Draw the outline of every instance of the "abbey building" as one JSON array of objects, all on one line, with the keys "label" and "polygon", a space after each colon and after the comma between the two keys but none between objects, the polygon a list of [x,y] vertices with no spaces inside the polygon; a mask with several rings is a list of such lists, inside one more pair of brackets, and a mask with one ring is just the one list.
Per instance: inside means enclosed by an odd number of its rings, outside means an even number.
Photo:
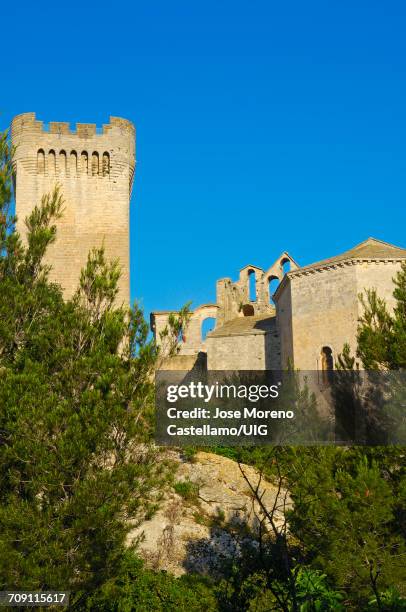
[{"label": "abbey building", "polygon": [[[217,280],[217,303],[202,305],[194,310],[178,355],[165,362],[163,367],[167,369],[188,370],[199,367],[215,370],[277,370],[286,368],[289,362],[302,371],[333,369],[336,358],[347,341],[355,354],[357,328],[362,306],[358,296],[368,288],[375,288],[391,309],[394,305],[393,290],[393,279],[406,257],[406,250],[373,238],[369,238],[344,253],[303,267],[299,266],[287,252],[283,253],[267,271],[250,264],[242,269],[236,282],[228,278]],[[167,324],[169,312],[152,312],[151,325],[158,341],[160,333]],[[201,328],[208,317],[212,319],[214,328],[205,337]]]}]

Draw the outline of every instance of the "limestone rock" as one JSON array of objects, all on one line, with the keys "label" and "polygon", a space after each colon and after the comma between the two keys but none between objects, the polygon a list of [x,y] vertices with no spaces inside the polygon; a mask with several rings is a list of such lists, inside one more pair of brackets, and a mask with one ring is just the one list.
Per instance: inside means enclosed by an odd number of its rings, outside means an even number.
[{"label": "limestone rock", "polygon": [[[185,459],[178,453],[171,453],[178,466],[175,478],[177,485],[166,493],[158,511],[153,517],[131,532],[129,538],[130,543],[142,535],[139,551],[150,566],[156,569],[164,569],[176,575],[191,571],[203,573],[220,574],[224,564],[241,555],[246,547],[257,547],[254,535],[264,517],[258,504],[253,502],[253,493],[242,472],[255,489],[259,484],[259,490],[266,508],[272,509],[276,501],[275,523],[280,527],[284,522],[283,505],[291,503],[284,490],[278,493],[275,485],[260,478],[258,473],[252,466],[238,464],[233,460],[207,452],[198,452],[191,461]],[[183,492],[180,483],[186,483],[185,491],[191,490],[190,496],[178,494],[176,490]]]}]

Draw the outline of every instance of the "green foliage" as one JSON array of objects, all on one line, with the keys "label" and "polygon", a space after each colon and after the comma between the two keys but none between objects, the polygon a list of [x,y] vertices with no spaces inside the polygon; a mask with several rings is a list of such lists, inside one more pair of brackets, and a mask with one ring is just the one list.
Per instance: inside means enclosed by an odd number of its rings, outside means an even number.
[{"label": "green foliage", "polygon": [[363,308],[363,313],[360,319],[357,339],[358,343],[357,354],[361,359],[365,369],[387,369],[391,370],[404,369],[406,365],[406,263],[403,262],[400,270],[394,279],[394,296],[396,303],[393,314],[389,313],[387,306],[384,300],[378,296],[375,289],[367,290],[364,295],[359,295]]},{"label": "green foliage", "polygon": [[[227,610],[267,609],[284,610],[342,609],[344,603],[350,610],[367,609],[370,600],[394,589],[405,595],[406,571],[404,566],[406,525],[406,467],[403,449],[396,447],[343,448],[337,447],[257,447],[239,449],[239,460],[256,466],[261,473],[277,486],[288,489],[293,502],[286,515],[289,530],[284,532],[279,519],[279,535],[268,529],[260,531],[258,538],[258,556],[242,559],[231,576],[225,579],[220,596],[221,605]],[[317,586],[319,577],[336,601],[322,604],[312,600],[311,584],[305,580],[308,570],[311,574],[312,580]],[[268,505],[266,510],[272,518],[273,508]],[[262,521],[263,513],[258,513],[258,521]],[[310,602],[304,596],[310,597]]]},{"label": "green foliage", "polygon": [[305,612],[340,611],[344,610],[343,602],[344,594],[330,586],[326,575],[319,571],[306,566],[298,566],[295,576],[295,595],[293,599],[288,583],[278,580],[270,584],[267,572],[263,570],[256,570],[245,575],[241,567],[235,566],[233,575],[228,579],[222,579],[216,589],[220,610],[230,612],[252,612],[266,610],[283,610],[287,612]]},{"label": "green foliage", "polygon": [[57,220],[63,212],[63,201],[58,189],[43,199],[26,220],[27,242],[22,242],[9,215],[11,187],[11,152],[4,137],[0,141],[0,406],[0,588],[47,589],[94,590],[114,574],[120,566],[129,525],[124,519],[142,520],[154,500],[153,492],[166,476],[166,463],[158,459],[157,450],[150,444],[153,391],[152,379],[157,353],[154,343],[148,339],[148,328],[138,307],[129,311],[114,304],[119,273],[117,262],[106,262],[103,248],[93,250],[82,273],[78,290],[71,300],[64,301],[60,287],[48,281],[48,269],[43,260],[47,247],[55,240]]},{"label": "green foliage", "polygon": [[164,359],[176,355],[180,349],[180,343],[186,341],[186,334],[191,315],[190,310],[190,301],[177,313],[170,313],[168,320],[168,325],[159,333],[161,358]]},{"label": "green foliage", "polygon": [[341,603],[343,596],[339,591],[333,589],[328,585],[327,576],[319,571],[307,567],[303,567],[298,570],[296,581],[297,596],[300,612],[337,611],[345,609]]},{"label": "green foliage", "polygon": [[175,578],[165,572],[154,572],[143,568],[142,563],[131,554],[127,554],[124,559],[115,577],[106,582],[103,586],[86,601],[86,609],[91,611],[108,612],[213,612],[218,611],[217,602],[209,582],[200,577],[186,576],[179,578]]},{"label": "green foliage", "polygon": [[338,588],[344,589],[348,596],[359,604],[365,605],[371,595],[394,585],[401,589],[406,582],[404,533],[399,528],[398,516],[404,503],[402,489],[404,478],[404,462],[400,453],[395,449],[386,453],[384,449],[360,449],[320,448],[311,449],[298,453],[292,472],[297,474],[295,480],[291,478],[294,505],[288,517],[292,533],[300,542],[305,556],[315,568],[320,568]]},{"label": "green foliage", "polygon": [[6,241],[7,235],[11,228],[13,223],[13,219],[9,217],[9,207],[11,199],[12,187],[12,150],[8,138],[7,131],[0,135],[0,253],[2,253],[6,245]]},{"label": "green foliage", "polygon": [[197,484],[190,481],[181,481],[174,483],[173,487],[176,493],[182,497],[186,500],[191,502],[195,502],[198,498],[199,488]]},{"label": "green foliage", "polygon": [[380,611],[387,612],[404,612],[406,609],[406,599],[400,596],[399,592],[395,588],[390,588],[385,591],[374,597],[368,602],[368,610]]},{"label": "green foliage", "polygon": [[355,357],[351,355],[350,345],[345,342],[342,353],[338,355],[336,364],[336,369],[340,371],[346,371],[353,370],[356,362]]},{"label": "green foliage", "polygon": [[[148,327],[138,306],[130,310],[115,305],[120,270],[117,262],[107,262],[102,248],[91,251],[73,299],[64,302],[60,288],[50,282],[43,255],[56,238],[56,221],[63,213],[63,200],[58,189],[43,198],[26,221],[28,241],[21,241],[9,211],[12,188],[12,152],[5,134],[0,139],[0,588],[71,589],[74,609],[110,611],[258,611],[262,610],[307,611],[352,609],[405,610],[406,471],[404,449],[394,447],[348,448],[319,447],[217,448],[217,452],[238,461],[255,465],[262,475],[289,492],[293,503],[279,532],[272,524],[275,508],[264,507],[258,515],[257,549],[251,548],[224,570],[225,576],[214,583],[196,576],[175,577],[147,569],[125,545],[130,517],[134,524],[153,513],[162,483],[168,482],[168,466],[151,443],[154,402],[153,373],[160,359],[176,354],[187,330],[190,314],[188,306],[170,317],[168,328],[161,333],[161,352],[148,337]],[[366,369],[403,369],[406,364],[406,264],[395,278],[396,307],[392,315],[373,289],[362,296],[363,311],[358,334],[358,355]],[[284,400],[300,409],[305,424],[312,417],[318,427],[314,397],[294,379]],[[339,372],[353,372],[352,384],[357,385],[356,363],[347,345],[336,361]],[[175,482],[174,490],[186,500],[195,502],[199,488],[190,482]],[[358,408],[358,398],[350,404],[349,387],[343,384],[334,390],[352,411]],[[224,524],[224,514],[220,508],[217,522]]]}]

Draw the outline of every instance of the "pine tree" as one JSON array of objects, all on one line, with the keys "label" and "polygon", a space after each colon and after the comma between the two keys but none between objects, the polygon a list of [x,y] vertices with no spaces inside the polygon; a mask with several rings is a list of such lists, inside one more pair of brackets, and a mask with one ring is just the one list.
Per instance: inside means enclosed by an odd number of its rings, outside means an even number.
[{"label": "pine tree", "polygon": [[82,273],[78,289],[72,299],[64,301],[60,286],[49,281],[49,268],[44,263],[44,254],[57,235],[55,222],[63,213],[63,199],[57,188],[43,199],[26,220],[27,239],[24,243],[15,229],[15,219],[9,215],[12,186],[12,152],[5,135],[0,140],[0,538],[0,588],[72,590],[77,601],[81,592],[93,591],[114,575],[122,562],[129,525],[127,519],[141,520],[154,502],[154,493],[166,474],[165,465],[150,442],[153,399],[152,375],[157,357],[156,345],[148,337],[148,328],[138,307],[129,310],[116,305],[117,283],[120,272],[117,262],[107,262],[102,248],[93,250]]},{"label": "pine tree", "polygon": [[366,370],[377,369],[397,370],[406,368],[406,262],[403,262],[400,270],[394,279],[394,296],[396,303],[393,313],[389,313],[385,300],[378,296],[376,289],[368,289],[364,295],[359,296],[364,311],[360,318],[357,337],[357,354],[361,358],[363,366]]},{"label": "pine tree", "polygon": [[392,362],[397,368],[404,369],[406,368],[406,263],[403,263],[401,270],[397,274],[395,281],[395,285],[394,296],[396,300],[396,305],[394,311],[393,336],[392,351]]}]

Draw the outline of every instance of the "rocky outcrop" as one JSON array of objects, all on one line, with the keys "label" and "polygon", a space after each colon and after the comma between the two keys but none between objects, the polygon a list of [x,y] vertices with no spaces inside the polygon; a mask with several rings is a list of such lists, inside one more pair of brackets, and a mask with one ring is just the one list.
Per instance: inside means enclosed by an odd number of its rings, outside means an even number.
[{"label": "rocky outcrop", "polygon": [[257,490],[265,507],[270,510],[274,507],[274,523],[278,529],[284,524],[283,508],[291,503],[284,490],[279,491],[275,485],[263,479],[252,466],[241,465],[230,459],[210,453],[199,452],[189,461],[176,452],[171,455],[177,466],[173,487],[167,491],[158,511],[152,518],[130,533],[129,542],[141,537],[139,551],[149,565],[157,569],[164,569],[176,575],[190,571],[202,573],[221,574],[225,564],[242,555],[247,548],[257,546],[255,535],[261,521],[269,522],[254,497],[253,491]]}]

